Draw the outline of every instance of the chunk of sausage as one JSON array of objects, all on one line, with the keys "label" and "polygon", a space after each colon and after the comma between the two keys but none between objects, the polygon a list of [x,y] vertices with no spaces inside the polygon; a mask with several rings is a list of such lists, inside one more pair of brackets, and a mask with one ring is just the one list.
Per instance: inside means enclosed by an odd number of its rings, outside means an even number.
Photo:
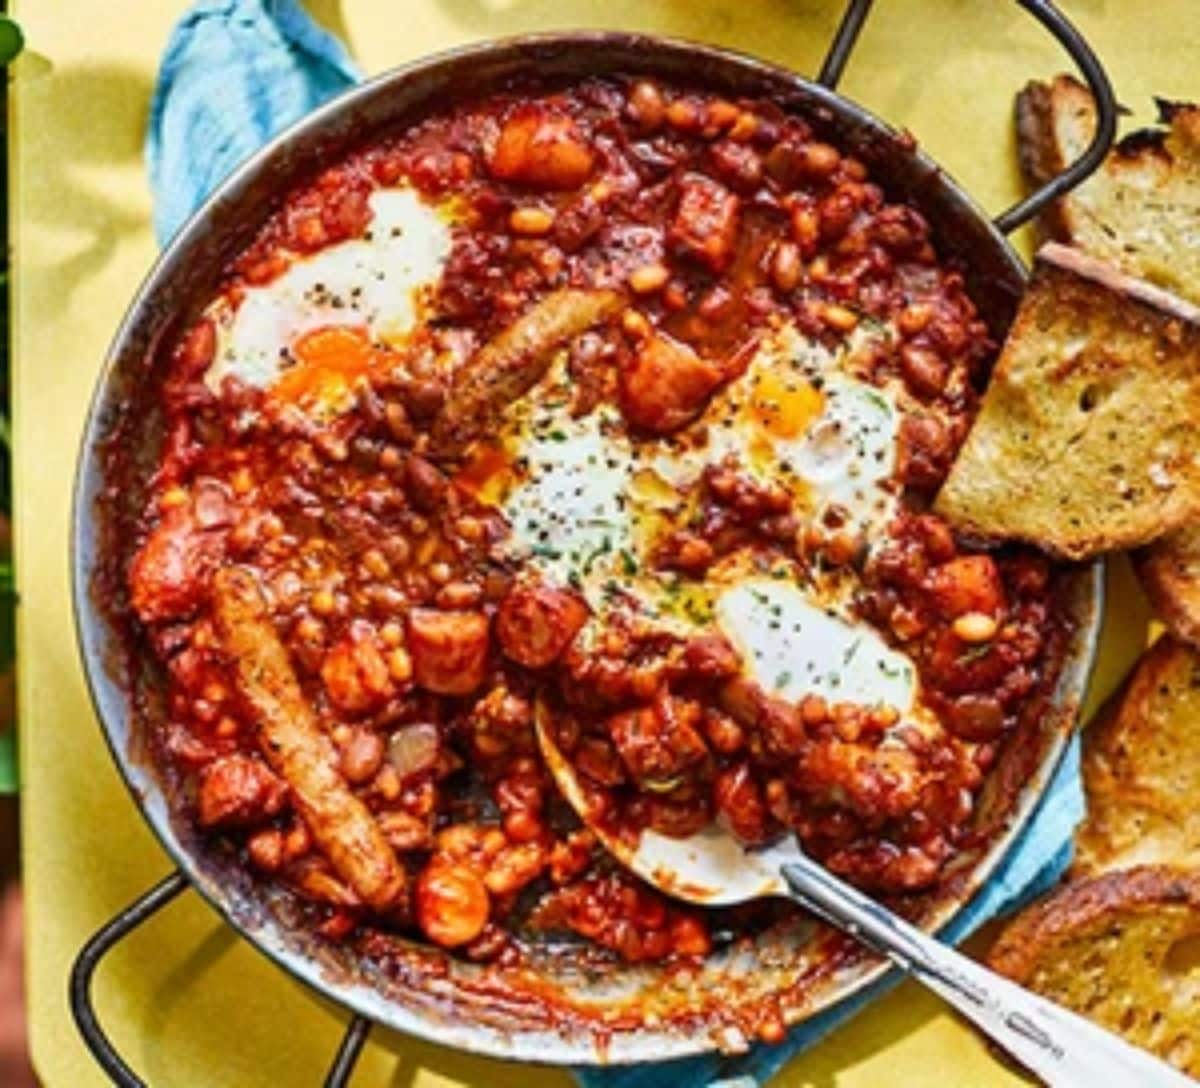
[{"label": "chunk of sausage", "polygon": [[184,618],[195,612],[205,594],[210,576],[225,554],[225,526],[211,525],[205,528],[192,503],[169,509],[135,556],[130,569],[131,603],[139,618],[146,623]]},{"label": "chunk of sausage", "polygon": [[725,379],[725,374],[717,364],[701,358],[690,347],[663,335],[654,335],[645,340],[620,377],[620,400],[623,413],[630,424],[638,429],[657,434],[671,433],[687,424],[703,410],[709,397]]},{"label": "chunk of sausage", "polygon": [[418,877],[416,893],[416,911],[418,923],[428,938],[444,947],[457,947],[473,940],[481,933],[488,920],[490,905],[488,893],[483,881],[466,865],[448,861],[435,856]]},{"label": "chunk of sausage", "polygon": [[495,178],[545,189],[574,189],[580,186],[592,172],[595,159],[572,118],[536,105],[526,105],[513,112],[505,121],[488,159],[488,169]]},{"label": "chunk of sausage", "polygon": [[742,762],[721,771],[714,780],[713,795],[719,815],[738,839],[747,844],[760,844],[768,838],[769,820],[761,789],[755,780],[748,763]]},{"label": "chunk of sausage", "polygon": [[953,559],[933,569],[929,576],[929,587],[939,607],[947,617],[954,617],[973,612],[994,616],[1004,607],[1004,594],[1000,573],[993,558],[986,555],[971,555]]},{"label": "chunk of sausage", "polygon": [[822,803],[842,806],[868,820],[897,819],[913,811],[920,801],[921,790],[927,779],[912,751],[898,746],[874,747],[862,744],[832,740],[809,746],[800,762],[798,784],[812,797]]},{"label": "chunk of sausage", "polygon": [[506,406],[523,396],[544,375],[558,348],[619,310],[623,303],[620,293],[608,290],[559,289],[545,296],[481,348],[455,371],[449,395],[431,431],[431,449],[437,456],[459,453],[470,441],[482,435]]},{"label": "chunk of sausage", "polygon": [[680,250],[696,259],[716,273],[728,267],[735,250],[740,200],[734,193],[706,175],[688,174],[682,179],[680,200],[669,234],[670,240]]},{"label": "chunk of sausage", "polygon": [[697,703],[662,694],[651,705],[615,715],[607,721],[609,733],[626,767],[641,787],[663,790],[688,769],[705,760],[709,753],[699,730],[702,709]]},{"label": "chunk of sausage", "polygon": [[442,695],[467,695],[480,686],[486,675],[489,638],[487,617],[483,612],[416,608],[410,614],[408,620],[408,643],[415,682],[427,691]]},{"label": "chunk of sausage", "polygon": [[405,890],[405,874],[371,814],[337,771],[337,754],[304,697],[286,651],[271,620],[254,573],[238,566],[223,568],[214,577],[214,619],[224,649],[235,666],[235,677],[240,693],[258,717],[258,742],[271,768],[288,783],[294,803],[312,835],[336,872],[362,900],[381,913],[394,908]]},{"label": "chunk of sausage", "polygon": [[954,443],[946,425],[933,415],[910,414],[904,417],[900,426],[898,446],[898,477],[905,483],[913,487],[930,490],[939,486],[945,477],[954,454]]},{"label": "chunk of sausage", "polygon": [[353,624],[348,634],[332,647],[325,657],[321,667],[321,677],[331,702],[340,710],[353,714],[362,713],[380,705],[394,690],[387,665],[373,637],[370,626],[359,621]]},{"label": "chunk of sausage", "polygon": [[576,594],[539,584],[517,586],[504,598],[496,617],[496,632],[502,650],[510,659],[528,668],[542,668],[556,660],[573,640],[586,621],[588,614],[587,604]]},{"label": "chunk of sausage", "polygon": [[221,757],[209,764],[201,775],[197,798],[199,823],[205,828],[253,826],[281,812],[286,796],[286,785],[262,762],[248,755],[233,754]]},{"label": "chunk of sausage", "polygon": [[690,637],[684,648],[684,663],[690,675],[709,680],[729,678],[738,674],[742,661],[737,651],[725,636],[717,631],[710,631]]}]

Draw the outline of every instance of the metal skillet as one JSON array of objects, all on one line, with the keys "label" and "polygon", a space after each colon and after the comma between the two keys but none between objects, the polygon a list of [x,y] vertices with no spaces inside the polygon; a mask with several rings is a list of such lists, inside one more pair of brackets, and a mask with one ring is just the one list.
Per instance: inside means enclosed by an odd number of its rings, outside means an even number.
[{"label": "metal skillet", "polygon": [[[357,1014],[331,1083],[344,1083],[371,1021],[458,1048],[508,1058],[567,1064],[656,1060],[745,1044],[728,1032],[727,1011],[752,998],[779,998],[788,1022],[800,1021],[868,984],[883,968],[863,958],[822,959],[816,929],[809,923],[763,939],[752,949],[711,958],[670,1016],[631,1016],[664,990],[661,971],[621,968],[596,973],[551,954],[536,962],[537,986],[508,988],[502,1002],[484,985],[480,969],[416,941],[406,948],[403,975],[388,972],[349,949],[317,941],[274,897],[192,829],[177,791],[157,768],[146,743],[161,715],[162,680],[139,651],[122,579],[151,469],[163,441],[157,409],[165,347],[196,305],[214,290],[228,261],[246,246],[279,195],[350,149],[462,98],[483,95],[516,79],[575,80],[608,73],[647,74],[698,84],[731,96],[765,96],[806,116],[832,142],[861,158],[892,197],[910,202],[927,216],[940,252],[962,264],[967,288],[995,338],[1003,336],[1024,281],[1024,267],[1004,236],[1094,169],[1111,141],[1115,116],[1111,93],[1092,52],[1046,0],[1021,1],[1056,36],[1084,70],[1102,108],[1098,137],[1088,154],[1050,185],[992,222],[936,164],[893,129],[833,91],[870,3],[854,0],[817,82],[721,49],[623,34],[573,32],[471,46],[387,73],[318,110],[263,149],[224,183],[167,248],[133,302],[108,355],[89,414],[77,470],[72,537],[73,589],[81,653],[99,719],[115,760],[138,805],[179,870],[99,931],[82,951],[72,978],[72,1006],[89,1045],[117,1084],[141,1084],[107,1039],[91,1005],[90,984],[106,950],[175,896],[194,888],[249,941],[290,973]],[[1102,573],[1099,565],[1064,571],[1060,604],[1075,630],[1044,712],[1031,716],[1003,751],[980,811],[987,830],[977,850],[961,857],[958,877],[922,911],[921,926],[933,929],[949,921],[988,877],[1037,805],[1065,747],[1091,671],[1102,608]]]}]

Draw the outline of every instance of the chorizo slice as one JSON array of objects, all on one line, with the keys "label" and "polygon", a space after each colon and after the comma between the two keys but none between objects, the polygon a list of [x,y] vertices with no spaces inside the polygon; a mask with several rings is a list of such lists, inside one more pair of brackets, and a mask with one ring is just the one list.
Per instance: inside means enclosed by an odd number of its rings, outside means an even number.
[{"label": "chorizo slice", "polygon": [[669,234],[670,239],[677,248],[718,273],[724,270],[733,258],[736,247],[740,201],[738,197],[718,182],[703,174],[688,174],[682,179],[680,200]]},{"label": "chorizo slice", "polygon": [[933,597],[945,616],[954,617],[973,612],[995,617],[1004,607],[1004,592],[999,570],[994,560],[989,555],[969,555],[959,557],[942,564],[931,571],[928,580]]},{"label": "chorizo slice", "polygon": [[496,633],[502,650],[508,658],[528,668],[542,668],[556,660],[573,640],[588,618],[587,604],[576,594],[540,584],[518,585],[512,589],[501,604],[496,617]]},{"label": "chorizo slice", "polygon": [[480,349],[455,372],[449,394],[431,432],[431,450],[438,455],[454,455],[480,435],[508,404],[522,397],[544,375],[559,347],[617,312],[623,304],[621,293],[609,290],[587,290],[564,288],[546,295]]},{"label": "chorizo slice", "polygon": [[653,335],[644,341],[629,365],[624,368],[620,377],[620,400],[622,412],[629,423],[638,429],[655,434],[668,434],[686,425],[702,412],[710,396],[728,376],[719,365],[700,356],[688,346],[665,335]]},{"label": "chorizo slice", "polygon": [[170,508],[134,557],[129,573],[131,601],[135,612],[145,624],[184,618],[193,614],[203,600],[209,576],[223,558],[229,517],[222,492],[215,487],[204,487],[188,503]]},{"label": "chorizo slice", "polygon": [[258,742],[271,768],[288,783],[297,810],[335,871],[365,903],[381,913],[395,907],[405,889],[405,876],[395,854],[364,804],[349,788],[337,769],[337,755],[302,693],[285,648],[272,623],[254,573],[243,567],[225,567],[214,576],[214,613],[218,635],[234,666],[238,690],[257,716]]},{"label": "chorizo slice", "polygon": [[573,119],[568,116],[532,104],[516,109],[504,122],[488,159],[489,172],[496,178],[539,188],[565,190],[577,188],[591,175],[595,159]]},{"label": "chorizo slice", "polygon": [[199,825],[207,828],[252,826],[265,821],[282,810],[287,794],[285,785],[268,767],[254,757],[236,753],[214,759],[201,774],[197,796]]},{"label": "chorizo slice", "polygon": [[702,710],[697,703],[662,694],[651,705],[620,713],[610,718],[607,723],[610,736],[624,764],[640,787],[654,791],[670,788],[693,767],[707,759],[709,751],[698,730]]},{"label": "chorizo slice", "polygon": [[414,679],[418,686],[439,695],[467,695],[479,687],[486,676],[489,645],[489,631],[487,615],[478,611],[414,608],[408,616],[408,649],[412,659]]}]

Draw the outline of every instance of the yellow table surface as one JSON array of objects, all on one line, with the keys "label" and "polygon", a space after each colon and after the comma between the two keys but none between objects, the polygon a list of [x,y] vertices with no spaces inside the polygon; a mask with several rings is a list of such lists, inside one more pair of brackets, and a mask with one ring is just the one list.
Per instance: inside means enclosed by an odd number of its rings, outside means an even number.
[{"label": "yellow table surface", "polygon": [[[169,864],[119,782],[88,701],[72,635],[67,558],[69,495],[78,438],[96,372],[122,311],[155,254],[141,146],[155,64],[182,0],[16,0],[31,51],[17,66],[12,116],[15,261],[16,544],[20,594],[20,689],[30,1021],[34,1062],[45,1084],[73,1088],[104,1083],[70,1020],[66,996],[69,965],[81,943],[98,925],[168,871]],[[98,977],[98,1011],[132,1066],[154,1085],[308,1085],[319,1083],[347,1017],[271,966],[188,893],[113,953]],[[880,0],[844,80],[843,91],[913,132],[988,208],[998,210],[1019,194],[1011,111],[1013,93],[1029,78],[1053,74],[1066,63],[1055,44],[1014,3],[957,0]],[[601,0],[309,0],[316,17],[345,36],[366,71],[373,73],[453,44],[523,31],[588,26],[638,29],[692,37],[747,51],[813,73],[843,5],[833,0]],[[969,1031],[911,983],[894,992],[778,1075],[779,1086],[998,1085],[1019,1083]],[[1150,95],[1199,98],[1200,13],[1192,0],[1063,0],[1107,64],[1122,100],[1147,119]],[[376,1029],[357,1069],[355,1085],[549,1087],[569,1084],[566,1073],[474,1058]],[[1098,692],[1111,690],[1144,637],[1146,614],[1122,563],[1117,564]]]}]

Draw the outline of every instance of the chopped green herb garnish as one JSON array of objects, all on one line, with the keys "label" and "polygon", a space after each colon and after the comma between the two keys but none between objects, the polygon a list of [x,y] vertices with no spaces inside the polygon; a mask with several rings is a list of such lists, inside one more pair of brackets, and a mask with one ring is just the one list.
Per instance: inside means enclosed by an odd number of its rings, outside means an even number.
[{"label": "chopped green herb garnish", "polygon": [[612,548],[611,539],[608,535],[605,535],[600,543],[591,553],[587,555],[583,562],[583,574],[590,574],[593,565],[599,557],[610,552]]},{"label": "chopped green herb garnish", "polygon": [[980,645],[974,646],[960,654],[957,659],[957,664],[964,666],[979,660],[990,652],[991,648],[991,644],[985,643]]}]

